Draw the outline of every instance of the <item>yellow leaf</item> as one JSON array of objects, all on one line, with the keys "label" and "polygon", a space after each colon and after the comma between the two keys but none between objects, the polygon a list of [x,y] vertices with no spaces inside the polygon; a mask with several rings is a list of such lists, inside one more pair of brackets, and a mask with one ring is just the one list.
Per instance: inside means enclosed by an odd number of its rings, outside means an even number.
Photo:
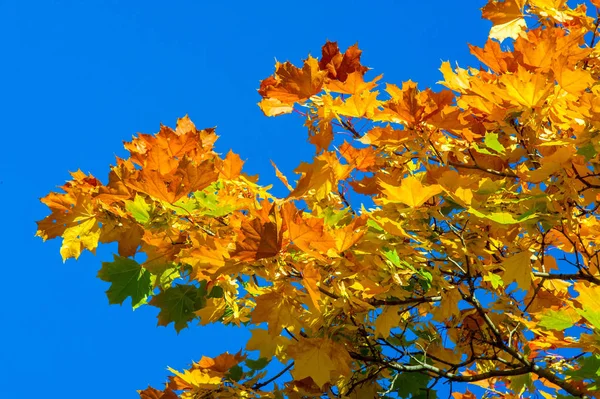
[{"label": "yellow leaf", "polygon": [[574,284],[574,288],[580,295],[575,299],[582,305],[582,309],[577,309],[578,313],[585,318],[588,322],[599,330],[600,330],[600,286],[590,284],[586,282],[577,282]]},{"label": "yellow leaf", "polygon": [[319,302],[321,294],[317,286],[320,284],[321,276],[318,269],[314,265],[313,263],[308,263],[302,271],[303,284],[307,291],[309,295],[312,302],[317,310],[320,311],[320,306]]},{"label": "yellow leaf", "polygon": [[198,369],[186,370],[180,372],[172,368],[168,367],[169,372],[170,371],[177,376],[173,378],[173,382],[175,385],[175,389],[191,389],[195,388],[210,389],[215,389],[219,387],[223,378],[219,376],[212,376],[203,370]]},{"label": "yellow leaf", "polygon": [[458,304],[462,297],[459,291],[455,288],[447,290],[443,293],[442,298],[439,309],[439,315],[445,320],[449,318],[454,315],[456,316],[460,315],[460,309],[458,308]]},{"label": "yellow leaf", "polygon": [[589,71],[581,69],[573,70],[570,69],[565,65],[566,61],[560,62],[553,67],[556,79],[560,86],[566,91],[572,94],[578,95],[583,93],[588,87],[595,83],[595,79],[592,76]]},{"label": "yellow leaf", "polygon": [[438,82],[452,90],[460,92],[465,92],[470,86],[470,82],[469,84],[470,77],[466,69],[457,68],[457,73],[454,72],[449,62],[446,61],[442,63],[440,70],[444,77],[444,81]]},{"label": "yellow leaf", "polygon": [[346,116],[360,118],[365,117],[369,118],[373,116],[374,112],[382,102],[377,100],[378,92],[363,91],[363,92],[351,96],[341,105],[333,106],[332,110],[338,114]]},{"label": "yellow leaf", "polygon": [[260,357],[271,359],[274,356],[280,356],[291,342],[287,337],[281,336],[272,337],[267,330],[261,329],[255,329],[251,331],[252,336],[245,346],[248,351],[256,350],[260,351]]},{"label": "yellow leaf", "polygon": [[538,74],[530,72],[523,67],[519,66],[516,74],[505,74],[501,76],[500,80],[506,87],[507,92],[510,97],[511,102],[531,108],[537,107],[543,103],[548,95],[553,89],[554,85],[548,79],[547,75],[543,74]]},{"label": "yellow leaf", "polygon": [[508,284],[514,280],[520,288],[527,291],[530,288],[532,279],[530,255],[529,251],[524,251],[510,257],[501,263],[504,269],[503,281]]},{"label": "yellow leaf", "polygon": [[276,98],[264,98],[257,104],[266,116],[276,116],[293,112],[293,106],[283,102]]},{"label": "yellow leaf", "polygon": [[76,259],[80,256],[82,250],[87,249],[92,252],[96,249],[100,235],[100,229],[95,218],[90,218],[74,226],[66,229],[63,234],[63,242],[60,251],[63,261],[72,257]]},{"label": "yellow leaf", "polygon": [[489,2],[486,6],[482,8],[482,17],[491,21],[493,25],[490,31],[489,37],[501,41],[507,38],[516,39],[522,30],[527,27],[522,10],[524,1],[522,0],[509,0],[499,1],[495,0]]},{"label": "yellow leaf", "polygon": [[380,313],[375,322],[375,335],[387,339],[390,334],[390,330],[393,328],[398,327],[400,321],[402,317],[399,313],[399,306],[386,306],[382,312]]},{"label": "yellow leaf", "polygon": [[442,192],[442,187],[438,185],[423,186],[421,182],[416,178],[411,176],[402,180],[400,187],[381,182],[379,184],[383,189],[383,193],[385,196],[383,200],[384,202],[398,202],[403,203],[411,207],[418,207],[422,205],[432,197]]},{"label": "yellow leaf", "polygon": [[309,377],[320,387],[331,381],[330,372],[336,369],[330,354],[330,345],[328,340],[319,338],[309,338],[305,339],[301,339],[288,347],[288,352],[295,361],[295,365],[292,373],[295,380],[299,380]]},{"label": "yellow leaf", "polygon": [[270,291],[255,298],[256,306],[252,312],[251,317],[253,324],[260,324],[264,322],[268,323],[268,331],[273,336],[277,336],[283,328],[293,326],[298,323],[294,310],[295,299],[288,296],[283,285],[277,289]]}]

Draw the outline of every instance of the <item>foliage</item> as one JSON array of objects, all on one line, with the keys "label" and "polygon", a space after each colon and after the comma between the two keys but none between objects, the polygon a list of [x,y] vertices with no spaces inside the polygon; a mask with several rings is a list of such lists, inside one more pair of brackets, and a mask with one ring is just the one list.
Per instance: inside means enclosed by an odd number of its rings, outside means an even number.
[{"label": "foliage", "polygon": [[[294,112],[302,116],[316,150],[313,160],[296,168],[299,178],[294,186],[276,167],[276,174],[291,193],[279,199],[242,171],[243,161],[231,151],[222,159],[212,148],[217,137],[213,129],[198,130],[186,116],[178,121],[175,130],[163,125],[156,135],[141,134],[124,145],[131,155],[111,168],[107,185],[78,170],[61,190],[42,199],[53,213],[38,223],[38,235],[45,239],[62,237],[62,259],[77,258],[84,249],[94,252],[99,243],[118,242],[114,262],[104,263],[98,277],[111,284],[107,293],[110,303],[121,303],[128,297],[134,307],[146,304],[160,308],[159,325],[173,324],[178,331],[198,322],[251,326],[252,336],[242,353],[205,357],[182,372],[174,370],[164,390],[149,387],[140,392],[141,398],[312,397],[368,398],[373,397],[433,397],[441,382],[464,382],[485,390],[487,397],[556,396],[599,397],[600,363],[600,212],[600,59],[596,33],[600,19],[588,16],[585,5],[570,9],[565,0],[493,0],[483,8],[483,16],[494,23],[484,48],[470,47],[483,67],[462,69],[442,62],[444,91],[421,90],[411,81],[380,86],[381,75],[368,80],[356,45],[342,53],[334,42],[325,43],[320,60],[309,56],[300,67],[277,62],[275,73],[260,83],[261,108],[268,117]],[[469,390],[453,398],[475,398]]]}]

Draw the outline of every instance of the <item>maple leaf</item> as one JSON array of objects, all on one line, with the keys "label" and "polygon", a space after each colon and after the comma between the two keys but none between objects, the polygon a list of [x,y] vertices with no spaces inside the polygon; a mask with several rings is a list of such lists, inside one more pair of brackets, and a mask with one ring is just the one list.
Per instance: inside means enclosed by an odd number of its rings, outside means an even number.
[{"label": "maple leaf", "polygon": [[178,332],[187,326],[188,322],[194,318],[194,312],[199,310],[205,305],[206,297],[206,284],[202,283],[199,287],[194,285],[179,285],[173,286],[159,293],[153,297],[149,304],[161,308],[158,317],[158,325],[162,326],[166,326],[173,322],[176,330]]},{"label": "maple leaf", "polygon": [[469,46],[471,53],[492,70],[497,73],[504,73],[510,71],[512,72],[516,70],[516,61],[513,54],[509,52],[502,52],[500,45],[497,41],[489,40],[485,44],[483,48],[476,47],[471,45]]},{"label": "maple leaf", "polygon": [[587,285],[586,283],[578,282],[574,284],[574,288],[579,294],[577,301],[584,307],[581,309],[576,309],[578,313],[582,316],[592,325],[596,328],[600,329],[600,287]]},{"label": "maple leaf", "polygon": [[384,202],[398,202],[403,203],[411,207],[418,207],[422,205],[432,197],[442,192],[442,186],[436,185],[424,186],[416,177],[410,176],[402,180],[400,186],[395,186],[382,181],[378,184],[383,188]]},{"label": "maple leaf", "polygon": [[225,179],[232,180],[236,179],[240,174],[242,170],[244,163],[238,155],[234,153],[230,150],[225,159],[219,172],[219,178]]},{"label": "maple leaf", "polygon": [[299,248],[309,254],[319,259],[323,259],[322,253],[326,253],[331,249],[335,248],[335,239],[325,230],[323,219],[315,218],[303,219],[300,213],[295,210],[295,207],[286,204],[283,212],[284,220],[288,228],[289,239]]},{"label": "maple leaf", "polygon": [[307,264],[302,271],[303,284],[307,291],[311,299],[312,303],[318,311],[320,308],[319,300],[321,299],[321,294],[318,288],[321,280],[321,275],[318,269],[312,264]]},{"label": "maple leaf", "polygon": [[344,141],[339,150],[341,154],[348,163],[353,165],[357,170],[362,171],[369,171],[376,164],[377,160],[377,156],[375,150],[371,147],[363,148],[359,149],[354,147],[350,144],[348,142]]},{"label": "maple leaf", "polygon": [[229,254],[226,247],[226,242],[217,238],[208,235],[202,232],[198,232],[189,237],[191,245],[184,249],[179,253],[179,259],[192,267],[191,277],[197,280],[209,280],[221,268],[225,266],[226,262],[229,258]]},{"label": "maple leaf", "polygon": [[402,317],[400,313],[398,307],[390,306],[385,308],[378,316],[375,322],[375,335],[387,339],[390,335],[390,330],[398,326]]},{"label": "maple leaf", "polygon": [[236,243],[236,249],[231,256],[239,260],[257,260],[275,256],[281,251],[283,244],[283,231],[282,220],[277,205],[268,206],[267,204],[262,204],[269,207],[264,209],[268,216],[262,218],[258,217],[251,220],[245,220],[240,227],[238,239]]},{"label": "maple leaf", "polygon": [[173,203],[192,192],[203,189],[207,187],[218,178],[218,173],[214,166],[214,161],[207,160],[197,164],[186,157],[177,163],[176,167],[165,174],[162,173],[158,170],[149,170],[143,169],[134,173],[127,181],[127,186],[169,203]]},{"label": "maple leaf", "polygon": [[192,390],[197,389],[214,390],[218,388],[222,380],[222,377],[218,375],[212,375],[200,369],[184,370],[183,373],[169,367],[168,370],[175,374],[175,377],[172,377],[168,387],[174,390]]},{"label": "maple leaf", "polygon": [[100,236],[100,226],[96,216],[95,203],[85,194],[94,192],[99,184],[95,178],[85,175],[79,171],[72,174],[74,180],[61,187],[66,192],[62,194],[52,193],[40,200],[52,210],[51,214],[38,223],[38,230],[35,234],[46,240],[60,236],[64,239],[60,251],[63,261],[72,257],[77,259],[84,248],[94,252],[98,244]]},{"label": "maple leaf", "polygon": [[124,224],[115,220],[103,221],[102,227],[100,230],[99,242],[104,243],[117,242],[118,246],[118,254],[124,257],[134,256],[136,254],[141,242],[144,232],[143,228],[140,226],[127,223]]},{"label": "maple leaf", "polygon": [[489,20],[493,23],[489,36],[500,41],[509,38],[515,39],[523,29],[527,27],[523,13],[524,0],[510,0],[498,1],[494,0],[489,2],[486,6],[482,8],[482,17]]},{"label": "maple leaf", "polygon": [[138,194],[136,194],[134,200],[135,201],[125,201],[125,207],[127,211],[131,213],[135,220],[140,223],[143,224],[147,223],[150,219],[150,213],[149,213],[151,209],[150,205],[146,202],[144,198]]},{"label": "maple leaf", "polygon": [[548,329],[560,331],[564,330],[573,326],[577,322],[579,321],[580,317],[574,309],[567,308],[556,310],[550,309],[542,313],[540,317],[539,325]]},{"label": "maple leaf", "polygon": [[291,356],[295,361],[295,365],[293,373],[296,380],[300,380],[309,376],[320,388],[331,380],[330,375],[336,368],[331,356],[331,347],[328,340],[317,338],[301,339],[301,340],[288,346],[288,350]]},{"label": "maple leaf", "polygon": [[149,387],[142,391],[138,391],[139,396],[140,394],[140,399],[177,399],[178,397],[176,393],[169,388],[165,389],[163,392],[151,387]]},{"label": "maple leaf", "polygon": [[511,101],[515,104],[519,104],[531,108],[537,107],[543,102],[553,89],[553,85],[548,81],[546,76],[529,72],[524,67],[519,67],[516,74],[506,74],[501,76],[501,82],[505,85]]},{"label": "maple leaf", "polygon": [[514,280],[522,290],[528,290],[531,285],[531,264],[530,260],[531,254],[527,251],[523,251],[510,257],[502,262],[502,266],[504,269],[503,282],[508,283]]},{"label": "maple leaf", "polygon": [[259,93],[265,99],[273,99],[276,101],[264,102],[258,104],[268,117],[282,113],[291,112],[291,108],[294,103],[303,101],[320,92],[324,83],[327,72],[320,70],[318,62],[315,58],[309,56],[304,62],[301,69],[293,65],[289,62],[283,63],[277,63],[274,76],[268,78],[262,81],[260,86]]},{"label": "maple leaf", "polygon": [[327,41],[325,45],[322,48],[322,57],[319,62],[319,69],[328,71],[328,77],[341,82],[345,82],[350,74],[355,73],[362,75],[369,69],[361,65],[360,60],[362,52],[356,44],[348,48],[344,54],[341,54],[337,42],[333,42]]},{"label": "maple leaf", "polygon": [[286,292],[286,288],[282,286],[278,289],[269,291],[255,298],[256,306],[252,312],[252,322],[255,324],[266,322],[268,326],[268,331],[271,336],[277,336],[283,328],[296,325],[297,323],[293,316],[294,309],[297,305],[293,296]]},{"label": "maple leaf", "polygon": [[152,295],[153,291],[151,274],[139,265],[135,260],[115,255],[113,262],[104,262],[101,269],[98,273],[98,278],[112,284],[106,292],[110,304],[122,304],[127,297],[131,297],[131,302],[134,309],[145,303],[147,298]]},{"label": "maple leaf", "polygon": [[273,337],[267,330],[261,329],[253,329],[251,332],[252,336],[246,344],[246,349],[251,351],[256,350],[260,351],[261,358],[271,358],[276,355],[280,355],[290,343],[290,339],[280,336]]}]

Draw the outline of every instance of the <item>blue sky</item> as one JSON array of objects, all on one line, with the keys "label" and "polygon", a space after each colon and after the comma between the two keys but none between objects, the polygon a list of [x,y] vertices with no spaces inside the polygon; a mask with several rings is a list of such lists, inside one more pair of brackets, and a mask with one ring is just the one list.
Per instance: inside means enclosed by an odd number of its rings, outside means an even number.
[{"label": "blue sky", "polygon": [[217,151],[225,153],[231,148],[246,160],[246,172],[260,175],[262,184],[272,183],[281,190],[269,161],[273,160],[288,177],[301,160],[308,161],[313,152],[300,116],[294,115],[267,119],[257,107],[259,81],[273,72],[274,60],[299,62],[309,53],[318,56],[325,39],[337,40],[343,49],[357,41],[363,52],[363,64],[373,68],[372,77],[384,72],[384,81],[396,83],[411,79],[424,88],[442,79],[438,69],[444,59],[464,65],[478,65],[468,53],[467,43],[483,45],[491,23],[479,19],[484,0],[464,2],[428,1],[326,2],[240,1],[218,2],[187,1],[5,0],[0,2],[0,50],[2,137],[0,164],[0,206],[3,211],[0,244],[4,255],[0,341],[0,378],[2,397],[18,397],[31,389],[45,397],[74,397],[85,392],[85,398],[137,398],[136,389],[161,385],[168,374],[166,367],[182,368],[203,355],[213,356],[225,351],[238,352],[249,333],[221,326],[188,328],[177,335],[172,327],[156,327],[156,308],[143,307],[133,312],[129,306],[109,306],[104,292],[109,286],[95,277],[102,261],[111,261],[113,246],[100,249],[95,257],[87,252],[77,261],[62,263],[57,240],[44,243],[35,236],[35,222],[48,214],[38,199],[69,179],[68,171],[82,170],[106,181],[109,165],[113,164],[115,155],[124,156],[122,142],[137,132],[156,133],[160,123],[174,126],[176,119],[188,113],[198,127],[218,127]]}]

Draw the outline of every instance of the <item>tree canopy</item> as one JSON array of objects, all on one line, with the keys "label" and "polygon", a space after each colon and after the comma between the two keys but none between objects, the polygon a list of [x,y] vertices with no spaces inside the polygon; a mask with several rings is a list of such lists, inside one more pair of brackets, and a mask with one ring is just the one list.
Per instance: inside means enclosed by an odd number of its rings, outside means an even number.
[{"label": "tree canopy", "polygon": [[277,62],[274,74],[260,82],[260,107],[267,117],[293,113],[303,121],[316,153],[311,161],[299,164],[295,183],[273,167],[290,194],[280,199],[243,171],[243,161],[233,151],[222,157],[212,148],[218,137],[214,129],[197,129],[187,116],[178,120],[175,129],[163,125],[155,135],[140,134],[124,145],[130,156],[110,168],[107,184],[78,170],[59,192],[42,198],[52,213],[38,223],[37,235],[45,239],[62,238],[62,259],[78,258],[83,250],[95,251],[99,243],[118,243],[118,255],[103,264],[97,276],[111,285],[106,293],[111,304],[158,307],[158,324],[180,330],[196,324],[220,323],[251,328],[252,335],[243,352],[201,358],[187,370],[173,370],[165,387],[149,387],[138,392],[143,399],[208,398],[376,398],[433,398],[444,383],[455,399],[474,398],[477,391],[488,397],[600,397],[600,83],[600,51],[597,45],[598,8],[570,7],[565,0],[491,0],[481,11],[493,24],[485,46],[469,48],[481,65],[465,68],[442,62],[443,91],[420,90],[414,82],[382,84],[383,75],[371,76],[356,45],[342,52],[334,41],[325,43],[320,59],[310,56],[299,66]]}]

